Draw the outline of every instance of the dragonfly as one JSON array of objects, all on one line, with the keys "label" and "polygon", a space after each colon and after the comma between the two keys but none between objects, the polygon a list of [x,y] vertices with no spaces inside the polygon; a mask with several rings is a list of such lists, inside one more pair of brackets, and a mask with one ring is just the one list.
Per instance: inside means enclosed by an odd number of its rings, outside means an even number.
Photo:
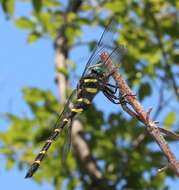
[{"label": "dragonfly", "polygon": [[[62,112],[58,118],[56,123],[51,134],[47,140],[39,153],[36,157],[34,161],[31,165],[25,177],[26,178],[32,177],[39,167],[41,162],[44,158],[53,141],[54,141],[65,128],[68,128],[71,132],[72,122],[76,116],[89,108],[95,96],[101,91],[112,103],[116,104],[120,104],[120,95],[118,87],[111,79],[112,72],[105,67],[105,63],[109,57],[112,61],[115,66],[121,65],[120,64],[121,59],[126,52],[126,48],[122,45],[116,46],[114,38],[114,34],[113,27],[116,21],[111,21],[109,25],[105,29],[102,35],[86,64],[85,68],[76,88],[72,93],[66,103]],[[107,56],[106,60],[101,61],[101,56],[107,52]],[[70,143],[66,143],[68,144],[66,149],[68,149]]]}]

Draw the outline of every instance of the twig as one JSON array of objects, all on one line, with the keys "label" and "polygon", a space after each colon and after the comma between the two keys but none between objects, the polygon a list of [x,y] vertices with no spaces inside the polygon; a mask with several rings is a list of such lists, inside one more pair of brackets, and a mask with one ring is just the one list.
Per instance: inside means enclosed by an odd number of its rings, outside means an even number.
[{"label": "twig", "polygon": [[122,96],[126,96],[126,99],[130,104],[135,112],[134,112],[137,116],[138,120],[142,122],[142,123],[146,125],[149,132],[158,144],[163,152],[167,158],[170,165],[170,167],[179,177],[179,167],[176,159],[174,154],[173,154],[163,136],[162,136],[158,127],[156,124],[156,122],[149,118],[149,111],[148,113],[144,111],[143,107],[141,106],[139,102],[133,94],[131,90],[124,79],[122,77],[118,71],[118,68],[113,65],[112,61],[109,57],[109,55],[107,52],[103,52],[100,56],[101,59],[104,63],[105,61],[105,66],[112,72],[112,76],[116,82],[119,88],[122,95]]},{"label": "twig", "polygon": [[170,136],[171,138],[175,140],[179,140],[179,135],[178,134],[163,128],[158,127],[161,133],[165,134],[166,136]]},{"label": "twig", "polygon": [[157,14],[156,17],[160,22],[164,20],[165,19],[169,19],[176,22],[177,18],[177,13],[178,15],[177,11],[172,11],[170,12],[169,10],[168,12],[164,12],[160,13]]}]

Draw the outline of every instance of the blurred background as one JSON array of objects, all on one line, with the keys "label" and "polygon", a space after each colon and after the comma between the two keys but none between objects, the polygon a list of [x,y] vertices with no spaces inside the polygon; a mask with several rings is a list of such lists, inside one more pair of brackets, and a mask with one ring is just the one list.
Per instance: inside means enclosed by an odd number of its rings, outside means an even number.
[{"label": "blurred background", "polygon": [[[177,190],[179,186],[178,179],[170,169],[161,173],[156,172],[167,164],[166,158],[142,124],[128,116],[118,105],[114,105],[101,94],[96,97],[90,109],[81,115],[76,127],[72,132],[72,147],[65,164],[61,163],[65,133],[53,144],[41,166],[32,179],[24,179],[27,169],[49,135],[58,116],[56,113],[60,113],[72,89],[74,89],[84,69],[91,52],[106,26],[113,16],[119,22],[116,26],[117,34],[116,43],[125,45],[129,51],[122,61],[120,70],[132,90],[146,110],[150,107],[154,108],[151,114],[152,119],[159,121],[159,126],[179,133],[179,120],[177,116],[179,110],[179,0],[128,0],[124,1],[116,0],[62,0],[0,0],[1,7],[0,12],[0,87],[0,179],[1,187],[8,190],[13,188],[31,190],[43,189],[50,190],[54,189],[71,190],[99,190],[103,189],[126,190],[165,190],[169,189]],[[173,152],[179,158],[178,150],[179,142],[166,138]],[[73,144],[78,141],[84,145],[82,150]],[[82,156],[86,151],[86,157]]]}]

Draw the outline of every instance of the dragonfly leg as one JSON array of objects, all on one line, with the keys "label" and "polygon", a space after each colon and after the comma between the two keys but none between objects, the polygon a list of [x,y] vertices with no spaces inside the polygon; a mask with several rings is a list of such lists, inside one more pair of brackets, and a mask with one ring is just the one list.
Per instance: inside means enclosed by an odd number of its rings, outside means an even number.
[{"label": "dragonfly leg", "polygon": [[103,93],[112,103],[116,104],[120,104],[120,98],[116,96],[115,95],[116,92],[111,90],[109,87],[105,86],[103,90]]},{"label": "dragonfly leg", "polygon": [[103,93],[112,103],[117,104],[121,104],[122,108],[130,115],[133,117],[135,117],[139,119],[140,121],[140,118],[138,114],[127,106],[128,101],[124,98],[128,95],[123,96],[120,94],[118,98],[113,94],[111,94],[106,88],[104,91],[103,89]]},{"label": "dragonfly leg", "polygon": [[113,93],[115,94],[119,88],[117,85],[113,85],[109,83],[107,83],[106,86],[109,87],[110,90],[113,90],[111,88],[115,89],[114,90]]},{"label": "dragonfly leg", "polygon": [[106,90],[110,93],[114,95],[115,93],[116,95],[117,89],[114,88],[113,90],[111,87],[104,86],[106,87],[104,87],[105,89]]},{"label": "dragonfly leg", "polygon": [[141,119],[139,115],[137,114],[139,113],[137,113],[132,109],[129,107],[128,108],[128,104],[131,105],[131,103],[127,100],[126,99],[127,96],[137,96],[133,94],[123,94],[125,95],[121,95],[120,102],[121,105],[123,109],[124,110],[130,115],[133,117],[134,117],[141,121]]},{"label": "dragonfly leg", "polygon": [[115,95],[117,93],[115,91],[111,91],[113,90],[108,87],[105,87],[104,90],[112,97],[117,100],[119,100],[119,97]]},{"label": "dragonfly leg", "polygon": [[109,83],[108,83],[105,85],[115,88],[120,88],[116,85],[113,85]]},{"label": "dragonfly leg", "polygon": [[[117,85],[113,85],[109,83],[108,82],[105,86],[107,89],[109,91],[113,94],[115,94],[119,88]],[[120,97],[121,101],[121,102],[125,101],[125,103],[129,103],[126,99],[127,96],[134,96],[134,97],[137,95],[133,94],[126,94],[122,95],[119,90],[119,94],[118,97],[119,95],[118,100]],[[111,86],[114,90],[113,92],[111,88]],[[117,98],[116,95],[115,97]]]},{"label": "dragonfly leg", "polygon": [[133,94],[127,94],[121,95],[121,93],[119,93],[120,95],[119,94],[120,98],[121,105],[122,103],[126,103],[130,104],[130,102],[126,100],[127,95],[128,96],[132,96],[135,97],[137,95]]},{"label": "dragonfly leg", "polygon": [[116,104],[120,104],[121,103],[118,101],[119,102],[115,101],[114,97],[112,97],[110,93],[108,91],[104,90],[103,93],[112,103]]},{"label": "dragonfly leg", "polygon": [[[130,102],[126,100],[126,97],[129,96],[137,96],[132,94],[131,95],[127,94],[122,95],[120,92],[120,90],[118,95],[119,96],[115,95],[117,91],[119,88],[120,87],[110,84],[107,83],[104,88],[103,91],[103,93],[112,103],[117,104],[125,105],[125,107],[128,102],[130,105]],[[111,87],[114,88],[114,92],[111,88]]]},{"label": "dragonfly leg", "polygon": [[[118,100],[122,97],[122,94],[121,94],[118,86],[117,85],[113,85],[108,83],[106,85],[105,83],[104,89],[110,92],[115,98],[115,99],[119,99]],[[116,95],[118,90],[118,93],[119,91],[118,95]]]}]

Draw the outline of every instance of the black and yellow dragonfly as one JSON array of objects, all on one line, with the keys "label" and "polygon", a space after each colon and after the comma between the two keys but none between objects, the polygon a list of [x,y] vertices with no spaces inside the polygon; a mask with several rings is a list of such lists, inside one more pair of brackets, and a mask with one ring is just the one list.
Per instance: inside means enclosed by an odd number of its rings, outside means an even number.
[{"label": "black and yellow dragonfly", "polygon": [[[82,112],[88,109],[93,99],[98,92],[102,91],[105,96],[112,102],[116,104],[120,103],[120,95],[118,88],[115,84],[111,82],[111,74],[105,66],[105,62],[109,58],[112,60],[113,64],[118,65],[123,55],[126,51],[126,48],[122,46],[117,46],[116,48],[114,37],[114,33],[112,29],[114,22],[111,22],[106,28],[103,33],[92,54],[87,63],[83,73],[79,81],[76,89],[72,93],[64,107],[64,109],[57,121],[53,131],[49,138],[46,141],[44,145],[32,164],[25,177],[26,178],[31,177],[34,173],[39,167],[41,162],[52,143],[57,137],[65,127],[71,128],[72,121],[77,114]],[[108,57],[105,61],[100,59],[103,53],[107,53]]]}]

